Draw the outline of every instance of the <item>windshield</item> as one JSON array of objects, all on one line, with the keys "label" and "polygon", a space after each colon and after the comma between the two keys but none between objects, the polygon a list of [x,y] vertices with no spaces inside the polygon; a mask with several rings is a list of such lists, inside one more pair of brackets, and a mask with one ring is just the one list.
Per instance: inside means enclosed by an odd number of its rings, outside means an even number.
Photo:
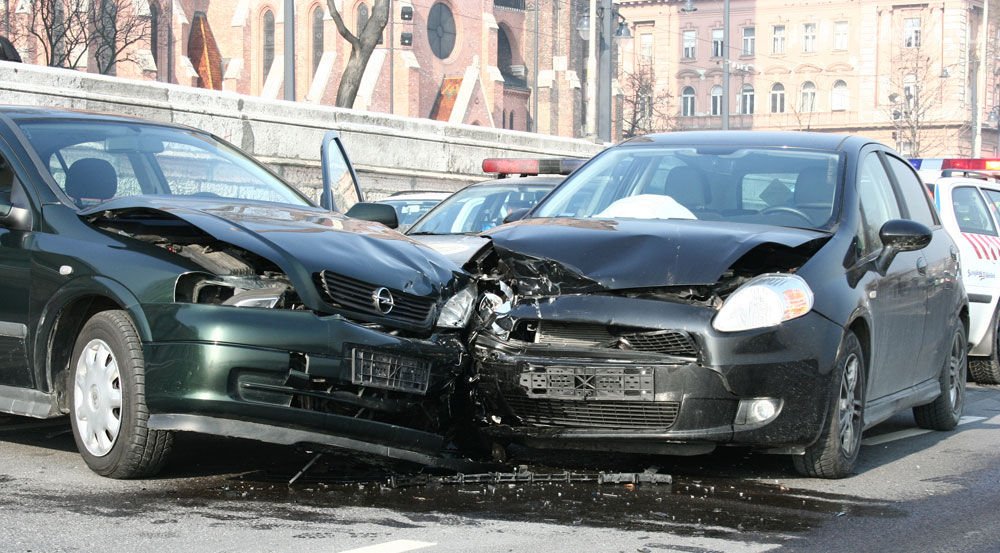
[{"label": "windshield", "polygon": [[174,195],[261,201],[300,205],[311,205],[307,199],[246,155],[232,147],[203,134],[179,129],[139,123],[96,122],[88,120],[72,121],[24,121],[19,126],[59,187],[78,207],[85,208],[119,197],[147,195]]},{"label": "windshield", "polygon": [[555,185],[533,184],[496,184],[485,186],[472,186],[456,193],[441,203],[413,226],[407,234],[432,234],[437,235],[460,234],[477,234],[502,224],[505,217],[513,211],[520,209],[528,209],[535,206]]},{"label": "windshield", "polygon": [[419,219],[423,215],[440,202],[440,200],[392,199],[384,199],[377,202],[389,205],[395,209],[399,226],[396,230],[403,231]]},{"label": "windshield", "polygon": [[675,219],[715,220],[810,228],[825,228],[833,223],[842,158],[836,153],[825,151],[717,146],[679,147],[651,146],[627,146],[607,150],[572,176],[537,208],[532,217]]}]

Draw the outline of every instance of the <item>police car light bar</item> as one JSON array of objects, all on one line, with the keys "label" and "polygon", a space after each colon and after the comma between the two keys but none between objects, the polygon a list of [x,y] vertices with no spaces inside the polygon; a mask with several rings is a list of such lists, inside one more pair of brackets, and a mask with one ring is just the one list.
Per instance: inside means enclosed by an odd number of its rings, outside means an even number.
[{"label": "police car light bar", "polygon": [[482,168],[485,173],[495,173],[502,177],[507,175],[516,174],[524,176],[546,174],[568,175],[583,164],[585,160],[573,159],[522,159],[500,158],[483,159]]},{"label": "police car light bar", "polygon": [[942,160],[942,170],[953,169],[972,171],[1000,171],[1000,159],[994,158],[952,158]]}]

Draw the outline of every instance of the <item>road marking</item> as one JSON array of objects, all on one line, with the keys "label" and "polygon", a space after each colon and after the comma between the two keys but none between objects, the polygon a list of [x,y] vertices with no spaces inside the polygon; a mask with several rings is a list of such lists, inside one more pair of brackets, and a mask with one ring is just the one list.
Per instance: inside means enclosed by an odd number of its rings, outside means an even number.
[{"label": "road marking", "polygon": [[398,540],[394,541],[345,551],[340,553],[403,553],[436,545],[436,543],[424,542],[412,540]]},{"label": "road marking", "polygon": [[[871,437],[862,441],[862,445],[868,446],[879,445],[886,443],[933,432],[932,430],[915,428],[908,429],[892,432]],[[962,425],[981,421],[986,419],[986,417],[966,416],[959,419],[958,425]]]}]

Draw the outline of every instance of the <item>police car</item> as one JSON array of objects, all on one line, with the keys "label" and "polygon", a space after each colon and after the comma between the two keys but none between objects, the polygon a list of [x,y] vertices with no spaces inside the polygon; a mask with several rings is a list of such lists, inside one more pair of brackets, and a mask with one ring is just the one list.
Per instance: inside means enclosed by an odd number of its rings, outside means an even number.
[{"label": "police car", "polygon": [[1000,160],[978,159],[936,160],[929,169],[925,159],[921,165],[915,163],[933,196],[943,224],[960,250],[962,276],[968,294],[970,309],[970,354],[969,372],[975,383],[1000,384],[1000,315],[997,308],[1000,297],[1000,201],[1000,181],[993,170],[1000,170]]}]

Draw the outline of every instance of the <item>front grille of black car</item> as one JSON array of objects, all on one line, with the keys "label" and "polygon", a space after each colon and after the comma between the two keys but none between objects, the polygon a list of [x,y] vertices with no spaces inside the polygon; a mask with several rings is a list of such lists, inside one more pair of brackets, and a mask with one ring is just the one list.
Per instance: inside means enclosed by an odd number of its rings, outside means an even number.
[{"label": "front grille of black car", "polygon": [[679,402],[584,401],[543,399],[511,395],[504,398],[514,414],[527,424],[539,426],[576,427],[611,429],[666,429],[673,425],[677,417],[679,409]]},{"label": "front grille of black car", "polygon": [[537,321],[535,338],[536,343],[553,347],[569,348],[590,347],[612,348],[687,357],[697,357],[697,352],[693,339],[689,333],[681,330],[638,330],[634,328],[628,328],[582,323],[561,323],[546,321]]},{"label": "front grille of black car", "polygon": [[388,314],[381,313],[375,304],[371,295],[381,286],[368,283],[328,271],[322,271],[316,275],[317,284],[325,300],[330,304],[347,310],[415,326],[425,326],[429,323],[435,303],[433,299],[422,297],[390,289],[395,304]]}]

